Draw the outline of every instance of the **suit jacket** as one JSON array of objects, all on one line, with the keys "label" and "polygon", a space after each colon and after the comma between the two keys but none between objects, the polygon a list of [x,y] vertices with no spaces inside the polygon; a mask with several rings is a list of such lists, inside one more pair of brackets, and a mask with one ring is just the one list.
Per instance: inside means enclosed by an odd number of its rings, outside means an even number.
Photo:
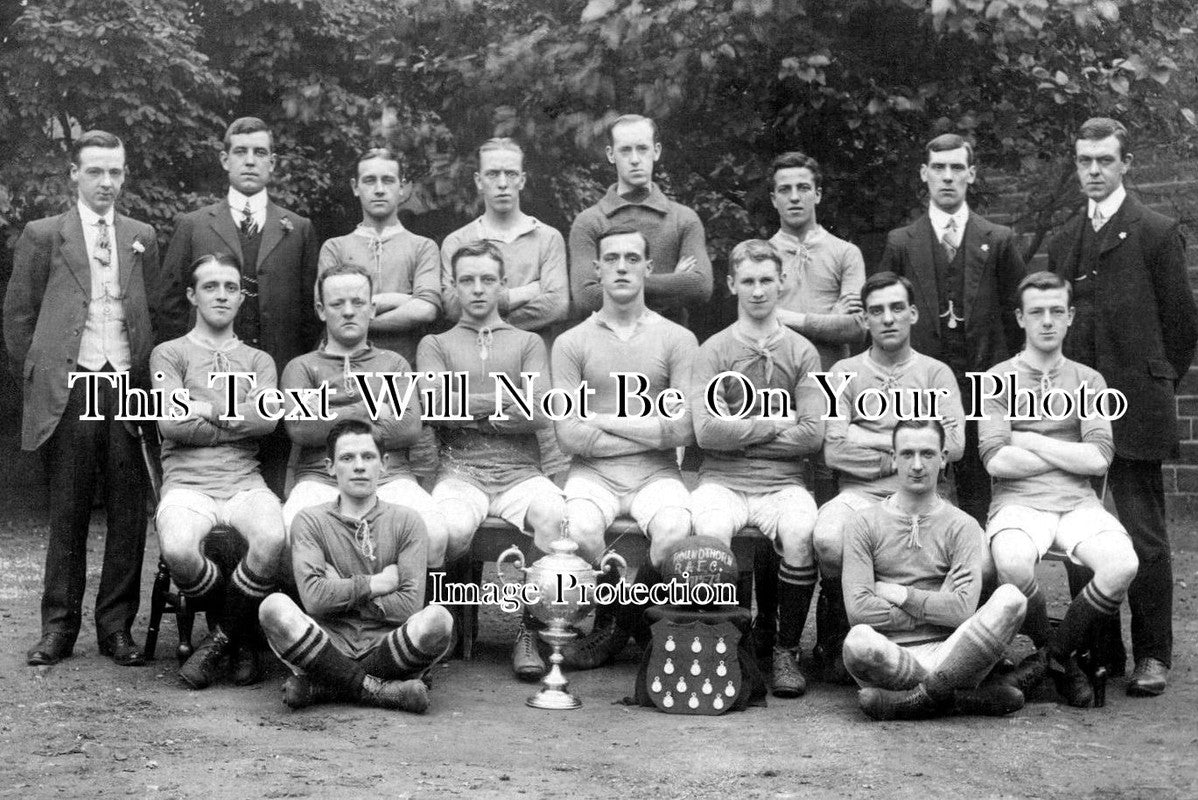
[{"label": "suit jacket", "polygon": [[[15,248],[13,270],[4,303],[4,335],[16,379],[23,392],[22,448],[33,451],[46,441],[58,425],[69,396],[68,373],[78,369],[76,363],[91,296],[91,270],[81,219],[76,205],[63,214],[30,222],[25,226]],[[116,213],[113,228],[118,263],[120,288],[130,349],[132,386],[148,386],[148,359],[155,340],[155,324],[150,311],[160,294],[159,256],[154,228],[146,224]]]},{"label": "suit jacket", "polygon": [[[313,225],[308,219],[268,202],[256,268],[259,284],[260,348],[272,356],[280,373],[291,359],[313,350],[323,331],[323,325],[315,315],[313,296],[317,271],[318,243]],[[237,227],[233,220],[227,200],[223,200],[180,216],[163,263],[163,271],[169,283],[164,302],[164,327],[159,333],[159,342],[183,336],[190,329],[191,311],[185,292],[190,283],[188,269],[196,257],[225,251],[242,259]]]},{"label": "suit jacket", "polygon": [[[1096,280],[1093,314],[1095,363],[1089,364],[1103,375],[1109,387],[1121,391],[1128,400],[1127,414],[1112,423],[1116,453],[1129,459],[1160,460],[1177,455],[1178,445],[1174,392],[1177,381],[1186,374],[1192,362],[1198,337],[1198,311],[1187,277],[1184,242],[1177,222],[1148,208],[1129,194],[1104,228],[1105,240],[1097,258],[1096,275],[1086,275],[1080,262],[1083,225],[1090,224],[1084,211],[1072,218],[1048,245],[1049,269],[1071,281]],[[1075,358],[1076,345],[1066,336],[1065,356]]]},{"label": "suit jacket", "polygon": [[[971,211],[963,233],[961,248],[964,260],[964,301],[965,335],[969,371],[981,372],[1019,352],[1024,338],[1014,315],[1017,285],[1027,272],[1014,234],[1010,228],[992,223]],[[938,360],[945,360],[941,347],[940,313],[933,248],[940,246],[929,218],[927,213],[910,225],[890,231],[880,264],[870,274],[890,270],[912,281],[919,318],[912,331],[912,346],[916,351]]]}]

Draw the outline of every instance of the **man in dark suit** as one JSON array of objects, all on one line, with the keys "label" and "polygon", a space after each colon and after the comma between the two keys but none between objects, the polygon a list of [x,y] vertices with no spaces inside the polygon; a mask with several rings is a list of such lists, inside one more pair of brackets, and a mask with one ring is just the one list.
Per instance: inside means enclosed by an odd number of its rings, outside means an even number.
[{"label": "man in dark suit", "polygon": [[[230,180],[226,199],[179,217],[162,269],[171,282],[165,300],[166,330],[160,332],[159,341],[176,338],[188,332],[190,311],[185,292],[190,280],[187,268],[201,255],[225,252],[235,254],[243,265],[242,282],[244,301],[235,324],[235,333],[243,343],[271,354],[280,373],[290,360],[313,349],[323,329],[314,312],[313,297],[319,245],[311,221],[270,202],[266,190],[275,165],[272,136],[262,119],[248,117],[236,119],[226,131],[220,161]],[[265,479],[272,490],[282,496],[290,443],[281,425],[273,434],[261,440],[259,454]]]},{"label": "man in dark suit", "polygon": [[1072,281],[1076,316],[1065,343],[1065,356],[1099,370],[1109,385],[1126,395],[1129,412],[1113,423],[1115,455],[1107,475],[1120,519],[1130,533],[1140,566],[1128,595],[1132,616],[1132,642],[1135,667],[1127,692],[1135,696],[1155,696],[1165,691],[1172,653],[1172,565],[1166,525],[1161,460],[1178,455],[1174,389],[1191,364],[1198,339],[1198,314],[1187,278],[1183,242],[1177,222],[1147,208],[1124,190],[1123,177],[1132,162],[1126,127],[1111,118],[1093,118],[1082,124],[1075,147],[1077,171],[1083,193],[1088,197],[1086,216],[1076,215],[1048,245],[1049,269]]},{"label": "man in dark suit", "polygon": [[[95,624],[100,651],[124,667],[144,664],[143,655],[129,633],[138,609],[146,525],[145,476],[136,439],[115,416],[118,402],[117,375],[125,372],[132,387],[148,386],[148,359],[155,337],[149,308],[158,288],[158,253],[154,229],[113,211],[125,177],[125,151],[120,138],[102,131],[88,131],[74,141],[70,176],[77,189],[77,202],[66,213],[28,223],[15,247],[13,272],[4,303],[4,334],[18,383],[23,389],[22,448],[41,452],[52,500],[42,603],[42,637],[26,655],[29,665],[48,665],[70,656],[80,629],[86,572],[86,546],[97,468],[104,470],[107,531],[101,580],[96,599]],[[89,383],[96,385],[97,419],[81,419],[88,410]]]},{"label": "man in dark suit", "polygon": [[[928,188],[930,202],[928,213],[908,226],[891,231],[880,263],[872,272],[891,271],[908,278],[914,286],[914,305],[923,311],[911,331],[912,349],[947,364],[957,377],[968,417],[981,411],[970,408],[971,391],[965,372],[982,372],[1017,353],[1024,339],[1015,319],[1016,289],[1026,271],[1014,231],[971,212],[966,201],[968,188],[976,178],[972,144],[957,134],[944,134],[928,141],[926,163],[920,166],[921,178]],[[978,455],[977,422],[966,421],[965,456],[955,465],[958,505],[984,526],[990,502],[990,479]]]}]

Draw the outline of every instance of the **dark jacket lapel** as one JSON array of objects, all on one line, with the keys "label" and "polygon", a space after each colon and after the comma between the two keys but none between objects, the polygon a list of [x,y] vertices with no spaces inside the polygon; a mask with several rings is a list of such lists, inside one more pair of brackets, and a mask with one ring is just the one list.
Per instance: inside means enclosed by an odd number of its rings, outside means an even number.
[{"label": "dark jacket lapel", "polygon": [[1122,244],[1134,227],[1138,225],[1141,217],[1141,208],[1138,202],[1128,193],[1118,210],[1103,227],[1104,236],[1099,254],[1101,256]]},{"label": "dark jacket lapel", "polygon": [[286,232],[281,224],[282,216],[280,208],[272,202],[268,202],[266,210],[266,224],[263,231],[256,266],[260,269],[266,258],[279,243]]},{"label": "dark jacket lapel", "polygon": [[134,271],[133,267],[140,254],[134,252],[133,248],[134,236],[130,219],[118,214],[114,218],[114,228],[119,274],[119,284],[123,294]]},{"label": "dark jacket lapel", "polygon": [[62,226],[59,230],[63,240],[62,250],[63,256],[72,273],[76,278],[86,295],[91,296],[91,276],[89,259],[86,248],[86,242],[78,207],[74,207],[62,216]]},{"label": "dark jacket lapel", "polygon": [[[915,290],[915,304],[920,310],[921,315],[930,314],[933,320],[939,313],[939,296],[936,290],[935,257],[933,247],[937,246],[935,234],[929,217],[925,214],[909,228],[912,241],[912,278]],[[933,334],[939,336],[939,325],[932,325]]]},{"label": "dark jacket lapel", "polygon": [[964,317],[971,320],[978,289],[987,263],[990,257],[991,239],[993,228],[988,221],[971,212],[967,222],[962,240],[964,272]]},{"label": "dark jacket lapel", "polygon": [[210,225],[217,234],[225,243],[229,247],[229,251],[235,254],[241,261],[242,253],[237,230],[232,218],[230,207],[226,198],[207,208],[210,218]]}]

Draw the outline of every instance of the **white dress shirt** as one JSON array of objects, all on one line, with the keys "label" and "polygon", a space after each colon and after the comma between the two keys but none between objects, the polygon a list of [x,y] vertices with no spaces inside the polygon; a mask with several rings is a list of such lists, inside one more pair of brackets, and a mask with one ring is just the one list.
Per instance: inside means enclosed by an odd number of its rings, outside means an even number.
[{"label": "white dress shirt", "polygon": [[1100,211],[1104,222],[1109,221],[1118,211],[1127,195],[1124,185],[1120,184],[1113,192],[1101,201],[1089,200],[1087,214],[1092,226],[1096,209]]},{"label": "white dress shirt", "polygon": [[969,215],[969,209],[967,203],[962,203],[961,207],[951,215],[941,209],[934,204],[929,204],[929,218],[938,242],[943,242],[945,232],[947,231],[950,219],[955,220],[958,246],[963,239],[963,234]]},{"label": "white dress shirt", "polygon": [[268,196],[265,190],[260,191],[248,197],[232,187],[228,191],[227,199],[235,226],[240,230],[244,214],[244,209],[248,205],[252,216],[259,232],[265,230]]}]

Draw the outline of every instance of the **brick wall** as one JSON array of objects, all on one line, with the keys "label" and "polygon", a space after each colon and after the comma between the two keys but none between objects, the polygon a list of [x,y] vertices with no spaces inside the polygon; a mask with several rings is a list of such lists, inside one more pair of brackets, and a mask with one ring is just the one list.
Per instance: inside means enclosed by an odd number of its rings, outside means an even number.
[{"label": "brick wall", "polygon": [[[1187,243],[1186,256],[1191,289],[1198,287],[1198,163],[1163,153],[1149,154],[1134,163],[1126,178],[1126,185],[1152,208],[1180,221]],[[1177,398],[1179,434],[1181,441],[1180,459],[1165,464],[1163,475],[1170,521],[1176,543],[1190,549],[1198,549],[1198,358],[1179,385]],[[982,211],[990,220],[1011,225],[1026,208],[1029,195],[1019,187],[1028,185],[1022,176],[1001,176],[987,181],[988,189],[998,196]],[[1034,269],[1046,267],[1045,247],[1041,247],[1029,266]],[[1031,235],[1027,234],[1024,242],[1030,242]]]}]

